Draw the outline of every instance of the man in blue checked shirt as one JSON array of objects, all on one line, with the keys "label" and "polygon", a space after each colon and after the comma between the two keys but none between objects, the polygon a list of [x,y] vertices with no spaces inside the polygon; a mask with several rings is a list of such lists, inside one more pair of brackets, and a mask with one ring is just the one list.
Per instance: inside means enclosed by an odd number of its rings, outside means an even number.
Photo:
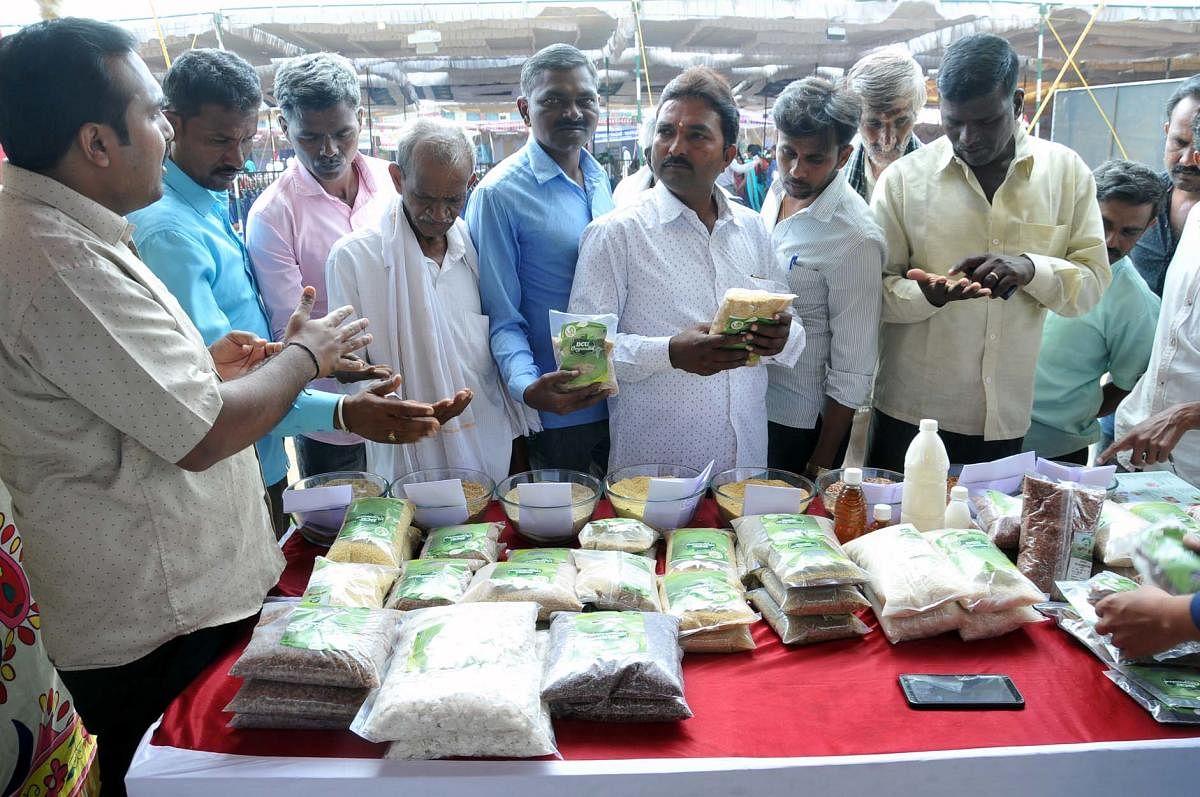
[{"label": "man in blue checked shirt", "polygon": [[529,438],[529,460],[533,468],[567,468],[603,475],[608,458],[607,408],[599,385],[569,391],[565,386],[576,374],[557,370],[552,350],[548,310],[566,310],[575,272],[580,236],[589,222],[614,208],[607,174],[584,146],[591,139],[598,121],[599,97],[596,86],[596,70],[584,54],[570,45],[556,44],[541,50],[523,64],[518,109],[532,133],[527,145],[486,174],[467,203],[466,220],[479,256],[482,309],[490,318],[492,352],[512,398],[539,412],[542,429]]},{"label": "man in blue checked shirt", "polygon": [[[167,104],[165,114],[176,132],[166,164],[163,199],[128,216],[136,227],[133,236],[141,258],[167,286],[209,344],[232,330],[246,330],[269,340],[268,322],[256,288],[247,250],[230,224],[227,191],[241,172],[256,129],[261,96],[260,81],[249,63],[225,51],[200,49],[187,52],[176,60],[162,82]],[[263,477],[269,491],[277,537],[288,527],[280,504],[289,466],[281,437],[304,432],[346,430],[379,442],[406,443],[437,432],[434,406],[388,397],[400,381],[386,369],[366,368],[360,371],[342,375],[343,381],[384,377],[386,381],[353,397],[305,389],[279,425],[256,445]]]}]

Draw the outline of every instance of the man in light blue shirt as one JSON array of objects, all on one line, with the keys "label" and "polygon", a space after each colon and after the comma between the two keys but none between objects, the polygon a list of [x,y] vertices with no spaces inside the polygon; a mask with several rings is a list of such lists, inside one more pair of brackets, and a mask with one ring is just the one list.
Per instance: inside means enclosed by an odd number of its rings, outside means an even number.
[{"label": "man in light blue shirt", "polygon": [[[1088,447],[1102,437],[1098,418],[1112,413],[1133,388],[1146,369],[1151,356],[1160,302],[1127,256],[1146,229],[1153,224],[1166,197],[1160,178],[1148,166],[1128,161],[1108,161],[1095,170],[1097,194],[1103,220],[1108,257],[1113,273],[1112,283],[1097,306],[1083,316],[1071,318],[1050,314],[1046,319],[1036,373],[1031,426],[1024,439],[1024,449],[1051,459],[1087,465]],[[1102,387],[1099,380],[1107,372],[1113,380]]]},{"label": "man in light blue shirt", "polygon": [[[255,134],[261,95],[260,83],[252,67],[236,55],[219,50],[192,50],[177,59],[162,82],[167,104],[166,116],[177,133],[169,149],[162,200],[129,215],[136,228],[133,237],[141,258],[166,285],[209,344],[232,330],[246,330],[267,339],[271,337],[246,248],[230,224],[227,189],[242,171],[246,154]],[[305,432],[347,430],[381,442],[410,442],[438,430],[432,406],[387,397],[399,381],[392,378],[354,397],[304,389],[280,424],[256,444],[264,480],[270,494],[277,535],[288,528],[280,503],[289,468],[281,437]],[[391,376],[387,371],[363,371],[353,377]]]},{"label": "man in light blue shirt", "polygon": [[572,286],[581,234],[589,222],[614,208],[607,173],[584,148],[596,129],[599,103],[595,68],[583,53],[568,44],[548,46],[524,63],[517,106],[532,133],[526,145],[487,174],[471,195],[465,218],[479,256],[482,309],[490,318],[492,351],[511,397],[538,411],[543,429],[529,438],[529,459],[533,468],[556,467],[603,474],[608,458],[607,406],[600,402],[605,393],[596,385],[570,391],[564,386],[576,374],[557,370],[552,348],[547,311],[566,310]]}]

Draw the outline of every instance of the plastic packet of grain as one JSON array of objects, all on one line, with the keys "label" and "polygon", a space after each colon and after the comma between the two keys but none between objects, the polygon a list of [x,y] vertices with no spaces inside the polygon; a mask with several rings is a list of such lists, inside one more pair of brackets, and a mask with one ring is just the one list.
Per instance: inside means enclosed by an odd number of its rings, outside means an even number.
[{"label": "plastic packet of grain", "polygon": [[1145,520],[1129,510],[1128,506],[1105,499],[1096,531],[1094,557],[1111,567],[1131,567],[1133,563],[1133,556],[1139,536],[1150,525],[1150,521]]},{"label": "plastic packet of grain", "polygon": [[960,617],[958,629],[961,638],[965,641],[972,641],[997,637],[1011,632],[1026,624],[1040,622],[1047,619],[1030,606],[1019,606],[1013,608],[997,611],[983,612],[969,611]]},{"label": "plastic packet of grain", "polygon": [[565,385],[569,389],[581,388],[598,384],[610,397],[618,394],[614,356],[615,340],[619,318],[614,314],[591,315],[573,314],[549,310],[549,325],[556,365],[562,370],[575,370],[579,374]]},{"label": "plastic packet of grain", "polygon": [[976,512],[977,520],[994,544],[1003,549],[1015,549],[1019,546],[1022,500],[1020,496],[1015,497],[996,490],[989,489],[970,497]]},{"label": "plastic packet of grain", "polygon": [[248,679],[223,710],[228,712],[259,715],[295,717],[338,721],[342,728],[347,728],[365,700],[370,689],[364,688],[348,688],[309,684],[302,684],[256,679]]},{"label": "plastic packet of grain", "polygon": [[759,562],[757,558],[742,545],[740,541],[735,541],[735,555],[737,563],[737,572],[743,586],[747,589],[753,589],[761,586],[761,574],[769,569],[763,563]]},{"label": "plastic packet of grain", "polygon": [[824,518],[798,514],[769,514],[735,519],[734,524],[740,542],[773,572],[786,587],[806,587],[854,584],[867,582],[867,573],[852,561],[834,537],[832,524]]},{"label": "plastic packet of grain", "polygon": [[301,604],[307,606],[327,606],[351,608],[382,608],[389,590],[401,572],[394,566],[339,562],[322,557],[316,557],[308,584],[301,598]]},{"label": "plastic packet of grain", "polygon": [[640,521],[630,518],[609,518],[589,521],[579,532],[580,547],[584,549],[607,550],[616,550],[632,553],[640,553],[653,548],[658,539],[658,532]]},{"label": "plastic packet of grain", "polygon": [[893,644],[936,636],[951,631],[956,631],[967,613],[957,601],[944,603],[932,609],[914,615],[899,617],[887,617],[883,615],[882,603],[877,595],[869,587],[865,587],[864,592],[871,604],[873,611],[886,638]]},{"label": "plastic packet of grain", "polygon": [[547,564],[573,564],[572,549],[564,548],[527,548],[525,549],[512,549],[508,551],[506,562],[512,562]]},{"label": "plastic packet of grain", "polygon": [[784,613],[792,616],[835,615],[851,613],[871,606],[856,585],[836,585],[812,587],[787,588],[770,569],[766,568],[757,573],[762,586]]},{"label": "plastic packet of grain", "polygon": [[[737,349],[749,349],[749,344],[741,340],[740,336],[747,333],[752,325],[776,325],[775,316],[786,311],[797,296],[789,293],[774,293],[762,290],[739,288],[731,288],[726,290],[721,303],[710,327],[710,333],[735,336],[734,341],[724,348]],[[761,358],[757,355],[751,354],[748,365],[757,365]]]},{"label": "plastic packet of grain", "polygon": [[577,596],[581,602],[602,610],[656,612],[662,611],[655,574],[655,561],[640,555],[617,551],[575,550],[572,555],[578,572],[575,585]]},{"label": "plastic packet of grain", "polygon": [[846,553],[870,575],[871,588],[882,603],[880,619],[913,616],[952,602],[979,600],[984,591],[972,586],[949,560],[935,548],[930,540],[910,524],[901,524],[879,530],[850,541],[844,547]]},{"label": "plastic packet of grain", "polygon": [[1017,562],[1018,568],[1043,592],[1050,596],[1056,580],[1084,580],[1091,574],[1095,536],[1104,501],[1105,490],[1067,482],[1061,483],[1038,474],[1028,473],[1024,480],[1020,547]]},{"label": "plastic packet of grain", "polygon": [[756,589],[748,593],[749,600],[780,638],[784,645],[798,645],[858,637],[869,633],[869,627],[853,614],[842,614],[797,616],[785,614],[765,589]]},{"label": "plastic packet of grain", "polygon": [[708,570],[668,573],[660,579],[660,589],[665,612],[680,618],[680,634],[685,637],[698,632],[715,630],[728,626],[749,625],[759,618],[747,605],[742,588],[735,580],[735,576],[724,571]]},{"label": "plastic packet of grain", "polygon": [[421,558],[441,558],[472,559],[487,562],[494,562],[499,559],[502,549],[499,540],[505,525],[501,522],[485,522],[436,528],[431,530],[421,551]]},{"label": "plastic packet of grain", "polygon": [[683,699],[682,651],[678,643],[679,618],[659,613],[600,611],[582,614],[560,613],[555,615],[550,626],[550,641],[542,684],[542,699],[553,702],[585,702],[614,698],[632,698],[654,700]]},{"label": "plastic packet of grain", "polygon": [[736,574],[737,568],[733,536],[728,530],[711,528],[681,528],[667,532],[667,545],[665,567],[667,573],[701,570],[716,570]]},{"label": "plastic packet of grain", "polygon": [[413,519],[413,504],[402,498],[361,498],[351,502],[346,511],[345,519],[336,539],[326,555],[332,561],[373,564],[395,567],[412,558],[416,534],[410,525]]},{"label": "plastic packet of grain", "polygon": [[407,611],[420,608],[449,605],[459,602],[467,590],[475,570],[480,563],[476,560],[454,559],[418,559],[406,562],[400,575],[385,601],[385,608]]},{"label": "plastic packet of grain", "polygon": [[343,687],[378,687],[394,644],[403,615],[392,610],[350,609],[323,607],[304,607],[292,601],[265,603],[249,643],[230,671],[230,676]]},{"label": "plastic packet of grain", "polygon": [[236,729],[300,730],[333,731],[343,731],[349,728],[350,720],[301,717],[283,714],[244,713],[236,713],[228,723],[228,727]]},{"label": "plastic packet of grain", "polygon": [[539,606],[538,620],[546,621],[554,611],[581,611],[583,606],[576,594],[575,584],[576,576],[575,566],[568,562],[557,564],[549,563],[501,562],[484,566],[477,572],[462,599],[461,603],[492,602],[533,602]]},{"label": "plastic packet of grain", "polygon": [[564,719],[576,719],[594,722],[663,722],[684,720],[693,717],[692,712],[685,699],[681,698],[658,700],[634,698],[607,698],[595,701],[557,701],[550,705],[552,717]]},{"label": "plastic packet of grain", "polygon": [[976,598],[963,601],[964,607],[973,612],[997,612],[1035,604],[1044,600],[1044,595],[1038,589],[983,532],[972,529],[947,529],[928,532],[924,535],[943,553],[979,594]]},{"label": "plastic packet of grain", "polygon": [[1140,536],[1133,556],[1134,564],[1144,583],[1152,584],[1175,596],[1200,592],[1200,555],[1183,543],[1183,537],[1197,533],[1190,519],[1186,523],[1173,519],[1166,519],[1151,524]]}]

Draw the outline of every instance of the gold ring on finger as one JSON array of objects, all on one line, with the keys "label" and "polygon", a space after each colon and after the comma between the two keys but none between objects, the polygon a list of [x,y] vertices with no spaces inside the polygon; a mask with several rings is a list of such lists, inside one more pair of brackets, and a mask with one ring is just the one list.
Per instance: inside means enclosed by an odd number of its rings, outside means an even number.
[{"label": "gold ring on finger", "polygon": [[396,436],[394,431],[389,431],[387,437],[388,441],[393,444],[397,442]]}]

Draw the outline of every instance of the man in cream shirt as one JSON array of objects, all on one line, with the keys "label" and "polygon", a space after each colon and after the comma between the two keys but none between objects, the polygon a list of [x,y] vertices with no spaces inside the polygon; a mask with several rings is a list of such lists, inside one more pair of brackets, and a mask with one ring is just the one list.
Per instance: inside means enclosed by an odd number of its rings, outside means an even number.
[{"label": "man in cream shirt", "polygon": [[887,241],[879,372],[876,384],[873,440],[867,465],[903,471],[904,454],[922,418],[936,419],[952,463],[983,462],[1018,453],[1031,418],[1034,376],[1045,310],[1073,317],[1094,307],[1111,280],[1094,180],[1085,162],[1065,147],[1028,136],[1021,125],[1024,92],[1016,86],[1018,59],[1007,41],[989,34],[973,34],[948,46],[937,76],[946,136],[896,161],[883,172],[872,198],[872,209]]}]

